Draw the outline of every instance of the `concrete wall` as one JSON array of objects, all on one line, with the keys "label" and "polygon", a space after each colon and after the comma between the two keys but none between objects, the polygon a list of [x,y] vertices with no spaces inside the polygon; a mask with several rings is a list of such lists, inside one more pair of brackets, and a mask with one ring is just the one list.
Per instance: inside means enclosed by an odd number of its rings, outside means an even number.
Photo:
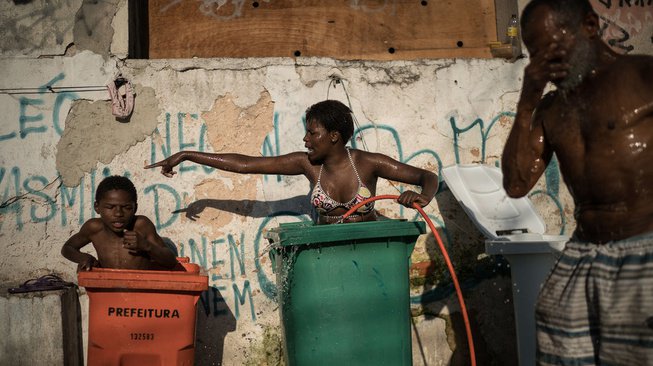
[{"label": "concrete wall", "polygon": [[4,336],[0,340],[0,365],[66,365],[75,366],[84,364],[83,339],[82,328],[80,323],[81,307],[77,289],[73,287],[50,291],[25,293],[6,296],[4,287],[0,299],[0,330]]},{"label": "concrete wall", "polygon": [[[303,112],[307,106],[326,98],[350,101],[361,131],[355,145],[437,172],[443,167],[455,163],[499,164],[502,147],[512,122],[527,58],[511,63],[501,59],[445,59],[404,62],[345,62],[322,58],[127,60],[127,1],[98,1],[0,1],[0,24],[4,31],[0,39],[0,109],[4,118],[0,126],[0,236],[1,240],[0,283],[9,287],[49,272],[75,281],[75,266],[58,254],[63,243],[86,220],[93,217],[93,189],[107,174],[128,174],[139,192],[139,213],[151,217],[162,235],[173,242],[180,253],[206,269],[211,288],[199,301],[197,364],[278,364],[279,350],[278,308],[272,296],[274,281],[263,232],[281,223],[309,219],[308,183],[303,177],[241,176],[184,163],[173,180],[141,167],[183,149],[271,156],[303,149]],[[447,189],[442,189],[426,210],[440,228],[464,287],[480,365],[508,365],[516,363],[514,324],[509,269],[504,259],[484,255],[484,239]],[[459,309],[434,239],[423,236],[413,254],[411,302],[414,314],[414,364],[443,365],[465,363],[465,336]],[[606,39],[629,39],[613,42],[616,48],[632,52],[653,54],[653,6],[631,7],[622,2],[599,0],[594,3],[607,20]],[[552,234],[569,234],[573,229],[573,206],[554,164],[530,195]],[[128,122],[116,121],[104,86],[120,73],[134,84],[137,93],[134,114]],[[379,202],[378,208],[389,217],[416,219],[415,213],[388,202]],[[389,183],[381,182],[378,194],[393,194],[397,192]],[[334,87],[333,76],[343,80]]]}]

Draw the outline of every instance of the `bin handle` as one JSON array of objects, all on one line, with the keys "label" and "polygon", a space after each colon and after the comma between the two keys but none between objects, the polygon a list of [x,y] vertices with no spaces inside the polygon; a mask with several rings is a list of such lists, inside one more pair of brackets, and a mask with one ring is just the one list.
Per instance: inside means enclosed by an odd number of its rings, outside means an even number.
[{"label": "bin handle", "polygon": [[[413,203],[413,208],[417,210],[425,220],[435,237],[452,279],[457,295],[461,309],[466,331],[472,366],[476,366],[476,361],[475,356],[473,339],[467,311],[460,286],[451,261],[440,237],[434,225],[422,208],[417,203]],[[379,195],[364,200],[361,202],[355,205],[343,215],[341,221],[355,212],[361,207],[376,200],[391,199],[396,201],[399,197],[398,195]]]}]

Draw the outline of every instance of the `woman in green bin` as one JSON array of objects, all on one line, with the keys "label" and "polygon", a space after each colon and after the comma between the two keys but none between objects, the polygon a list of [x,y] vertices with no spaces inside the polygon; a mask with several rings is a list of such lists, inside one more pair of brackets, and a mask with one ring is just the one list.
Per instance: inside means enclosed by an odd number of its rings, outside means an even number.
[{"label": "woman in green bin", "polygon": [[[167,177],[171,177],[176,173],[172,168],[184,161],[188,161],[226,171],[245,174],[304,175],[312,185],[311,202],[318,214],[318,224],[328,224],[343,221],[342,216],[355,205],[375,195],[378,177],[422,187],[420,193],[410,190],[403,192],[396,201],[409,208],[415,203],[423,207],[431,201],[437,191],[438,183],[437,174],[399,162],[385,155],[350,148],[346,146],[355,131],[351,110],[341,102],[334,100],[326,100],[310,106],[306,112],[306,133],[303,139],[307,151],[299,151],[275,157],[258,157],[227,153],[211,153],[191,151],[182,151],[174,154],[168,158],[145,167],[150,168],[161,167],[161,173]],[[344,222],[374,221],[378,218],[372,202],[361,207],[353,214],[347,217]]]}]

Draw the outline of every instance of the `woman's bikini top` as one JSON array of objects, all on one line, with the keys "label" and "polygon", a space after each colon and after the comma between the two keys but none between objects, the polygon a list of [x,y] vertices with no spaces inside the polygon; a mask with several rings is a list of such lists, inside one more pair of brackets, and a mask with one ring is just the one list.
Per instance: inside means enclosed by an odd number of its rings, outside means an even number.
[{"label": "woman's bikini top", "polygon": [[[331,217],[325,214],[337,208],[345,208],[347,211],[357,204],[372,196],[370,191],[363,183],[358,173],[348,148],[347,149],[347,153],[351,164],[359,184],[356,195],[350,200],[344,203],[339,202],[331,198],[323,189],[320,182],[323,165],[320,168],[317,182],[312,192],[311,199],[312,204],[320,215]],[[374,211],[374,202],[370,202],[362,206],[356,211],[360,216]],[[336,218],[340,216],[335,216]]]}]

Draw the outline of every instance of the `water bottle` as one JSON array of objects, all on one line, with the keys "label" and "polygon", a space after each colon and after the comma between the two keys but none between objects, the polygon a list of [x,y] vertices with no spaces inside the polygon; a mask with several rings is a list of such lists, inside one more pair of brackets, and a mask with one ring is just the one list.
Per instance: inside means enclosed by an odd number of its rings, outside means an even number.
[{"label": "water bottle", "polygon": [[511,46],[511,50],[514,59],[518,56],[519,49],[520,47],[518,35],[518,26],[519,26],[516,14],[512,14],[511,18],[508,24],[507,31],[508,42]]}]

